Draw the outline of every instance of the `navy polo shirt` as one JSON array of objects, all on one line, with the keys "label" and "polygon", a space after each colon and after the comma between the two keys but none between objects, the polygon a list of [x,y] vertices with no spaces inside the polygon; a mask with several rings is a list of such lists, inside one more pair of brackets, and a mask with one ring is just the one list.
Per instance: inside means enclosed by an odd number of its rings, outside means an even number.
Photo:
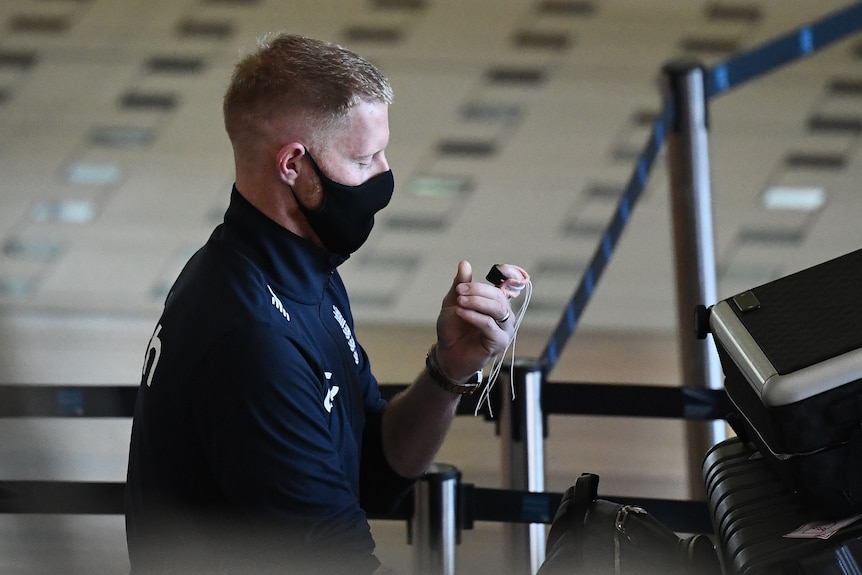
[{"label": "navy polo shirt", "polygon": [[165,572],[179,568],[186,572],[295,572],[304,567],[316,573],[370,573],[378,566],[365,510],[381,512],[394,507],[413,482],[398,476],[384,460],[380,436],[380,416],[385,406],[365,353],[356,340],[347,293],[336,269],[341,259],[284,229],[254,208],[234,188],[225,219],[183,269],[171,291],[148,346],[134,416],[128,468],[126,506],[127,537],[133,573]]}]

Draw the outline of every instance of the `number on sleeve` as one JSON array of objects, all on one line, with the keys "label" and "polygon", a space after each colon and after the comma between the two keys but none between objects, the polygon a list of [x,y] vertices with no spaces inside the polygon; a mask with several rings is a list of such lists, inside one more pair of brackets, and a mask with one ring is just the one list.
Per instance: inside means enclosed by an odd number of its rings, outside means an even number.
[{"label": "number on sleeve", "polygon": [[158,324],[149,342],[142,373],[142,377],[148,387],[150,387],[152,382],[153,377],[161,352],[161,342],[159,335],[162,328],[161,324]]}]

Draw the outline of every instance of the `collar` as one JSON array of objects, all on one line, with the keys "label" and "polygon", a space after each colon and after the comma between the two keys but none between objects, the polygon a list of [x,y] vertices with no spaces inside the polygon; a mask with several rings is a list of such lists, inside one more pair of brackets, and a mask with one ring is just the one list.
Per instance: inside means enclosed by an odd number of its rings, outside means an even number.
[{"label": "collar", "polygon": [[221,230],[221,237],[233,245],[256,265],[272,281],[278,284],[280,289],[296,301],[310,302],[319,300],[330,277],[345,259],[326,250],[286,229],[262,213],[244,198],[234,186]]}]

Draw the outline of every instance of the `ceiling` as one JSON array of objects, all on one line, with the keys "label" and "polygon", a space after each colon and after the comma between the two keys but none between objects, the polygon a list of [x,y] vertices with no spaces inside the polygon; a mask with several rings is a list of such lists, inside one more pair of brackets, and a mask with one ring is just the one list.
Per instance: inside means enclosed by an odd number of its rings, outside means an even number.
[{"label": "ceiling", "polygon": [[[846,0],[734,0],[730,1],[648,0],[148,0],[8,0],[0,4],[0,184],[0,309],[7,312],[72,313],[105,317],[156,316],[173,278],[222,217],[232,182],[232,160],[220,116],[221,97],[235,61],[264,32],[284,30],[336,41],[370,58],[390,76],[395,90],[388,158],[396,176],[396,197],[379,219],[369,243],[342,267],[358,322],[429,324],[459,260],[468,258],[482,277],[493,262],[517,263],[531,272],[535,292],[524,325],[551,332],[593,255],[661,107],[660,69],[669,60],[686,55],[710,66],[847,5]],[[860,247],[862,204],[857,197],[862,175],[862,34],[858,34],[710,101],[710,155],[719,297],[725,296]],[[594,328],[655,331],[674,330],[674,270],[666,157],[662,153],[580,325]],[[763,193],[775,185],[819,190],[826,203],[814,209],[766,207]]]}]

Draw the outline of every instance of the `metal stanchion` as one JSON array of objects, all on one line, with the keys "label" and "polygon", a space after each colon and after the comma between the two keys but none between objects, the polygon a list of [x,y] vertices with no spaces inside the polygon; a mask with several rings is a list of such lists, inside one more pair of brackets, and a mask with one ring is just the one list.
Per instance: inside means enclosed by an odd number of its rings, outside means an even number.
[{"label": "metal stanchion", "polygon": [[[717,297],[707,130],[707,106],[703,66],[689,61],[674,61],[665,65],[663,71],[666,96],[675,102],[675,120],[667,136],[667,151],[670,181],[676,276],[678,333],[682,381],[689,385],[713,389],[722,389],[721,367],[711,341],[698,339],[695,334],[695,307],[700,304],[711,305]],[[723,420],[707,423],[686,421],[689,493],[692,499],[702,499],[706,496],[701,474],[701,465],[708,448],[727,437]]]},{"label": "metal stanchion", "polygon": [[416,484],[414,488],[414,514],[412,520],[413,548],[413,573],[420,575],[455,575],[455,555],[457,539],[457,490],[460,479],[460,472],[454,466],[434,462]]},{"label": "metal stanchion", "polygon": [[[505,379],[499,382],[501,403],[499,419],[503,467],[504,487],[509,489],[544,492],[544,422],[541,400],[543,374],[540,364],[531,360],[515,360],[513,383],[514,397],[506,384],[509,379],[509,366],[504,367]],[[535,574],[545,559],[545,545],[546,537],[544,524],[518,524],[508,523],[504,525],[506,543],[505,547],[513,573],[526,573]]]}]

